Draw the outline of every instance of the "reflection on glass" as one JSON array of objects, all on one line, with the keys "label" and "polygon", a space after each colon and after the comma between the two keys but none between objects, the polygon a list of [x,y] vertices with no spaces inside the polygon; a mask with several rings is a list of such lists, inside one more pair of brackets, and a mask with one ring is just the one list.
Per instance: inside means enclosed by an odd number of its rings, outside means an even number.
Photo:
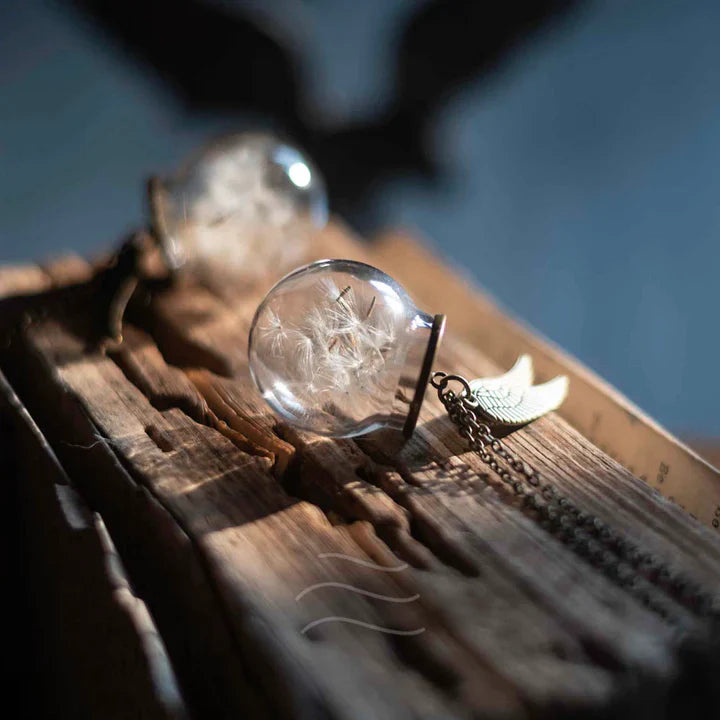
[{"label": "reflection on glass", "polygon": [[153,200],[155,220],[171,263],[176,267],[185,265],[225,272],[247,279],[291,267],[301,259],[312,234],[326,224],[328,216],[327,198],[324,183],[318,171],[300,151],[269,134],[247,133],[228,137],[212,144],[193,159],[174,177],[161,183]]},{"label": "reflection on glass", "polygon": [[443,318],[430,316],[418,310],[405,292],[393,279],[372,266],[344,260],[323,260],[298,269],[281,280],[268,294],[258,308],[250,330],[249,357],[252,376],[264,398],[283,420],[318,433],[337,437],[359,435],[383,427],[412,430],[427,380],[429,366],[442,329]]}]

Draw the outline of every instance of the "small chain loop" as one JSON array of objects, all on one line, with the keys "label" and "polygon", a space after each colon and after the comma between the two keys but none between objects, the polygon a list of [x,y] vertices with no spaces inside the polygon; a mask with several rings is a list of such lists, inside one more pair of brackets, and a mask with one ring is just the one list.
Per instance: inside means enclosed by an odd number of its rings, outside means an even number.
[{"label": "small chain loop", "polygon": [[441,371],[434,371],[430,379],[430,383],[435,389],[439,390],[445,387],[447,384],[445,381],[447,374]]},{"label": "small chain loop", "polygon": [[[472,396],[472,391],[467,380],[461,376],[450,374],[444,374],[439,381],[438,394],[441,401],[452,392],[451,399],[469,400],[472,403],[474,399]],[[462,390],[461,394],[457,394],[448,387],[452,382],[456,382],[461,386]],[[437,373],[433,374],[433,380],[435,380]]]}]

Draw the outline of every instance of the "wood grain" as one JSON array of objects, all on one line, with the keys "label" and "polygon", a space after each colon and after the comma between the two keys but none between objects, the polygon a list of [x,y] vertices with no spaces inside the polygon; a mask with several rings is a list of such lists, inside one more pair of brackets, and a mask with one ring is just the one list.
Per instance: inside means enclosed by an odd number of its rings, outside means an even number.
[{"label": "wood grain", "polygon": [[[59,464],[54,453],[1,373],[0,416],[3,422],[3,442],[0,449],[7,478],[15,468],[21,475],[17,480],[19,499],[17,510],[22,518],[24,572],[22,576],[30,603],[22,611],[31,623],[31,632],[25,637],[27,662],[38,685],[23,700],[25,716],[128,718],[179,719],[189,717],[162,639],[144,601],[136,595],[102,518],[88,509]],[[30,669],[25,667],[24,681]]]},{"label": "wood grain", "polygon": [[[404,447],[393,434],[379,433],[357,441],[324,439],[277,424],[252,387],[247,374],[245,338],[254,309],[267,286],[220,288],[185,277],[178,285],[131,309],[124,344],[105,353],[88,347],[83,318],[42,318],[30,325],[3,356],[3,365],[85,499],[103,518],[135,586],[152,612],[191,709],[199,717],[372,718],[482,718],[680,716],[717,700],[716,683],[720,646],[715,627],[669,595],[651,576],[641,576],[633,593],[624,590],[548,533],[473,453],[467,452],[436,398],[425,402],[417,432]],[[720,540],[597,448],[559,417],[553,414],[508,436],[506,443],[577,504],[595,514],[713,594],[719,595]],[[438,367],[476,375],[497,372],[495,362],[450,333],[439,356]],[[309,259],[329,254],[373,260],[373,252],[333,226],[319,239]],[[639,589],[664,609],[663,617],[637,601]]]}]

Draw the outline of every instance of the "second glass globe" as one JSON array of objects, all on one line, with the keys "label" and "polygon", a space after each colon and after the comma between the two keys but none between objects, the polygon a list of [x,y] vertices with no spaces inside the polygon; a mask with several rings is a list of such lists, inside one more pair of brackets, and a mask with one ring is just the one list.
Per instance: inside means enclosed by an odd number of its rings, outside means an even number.
[{"label": "second glass globe", "polygon": [[294,266],[302,258],[311,235],[326,224],[328,217],[327,197],[322,177],[310,160],[296,148],[272,135],[264,133],[244,133],[223,138],[208,145],[173,177],[155,182],[150,190],[154,224],[170,267],[189,266],[199,270],[210,269],[213,273],[226,271],[245,279],[251,279]]},{"label": "second glass globe", "polygon": [[408,437],[414,429],[435,353],[444,328],[444,315],[432,316],[418,310],[402,287],[386,274],[370,265],[346,260],[323,260],[295,270],[273,287],[257,309],[250,331],[249,358],[251,374],[262,395],[276,413],[286,421],[302,428],[333,437],[357,436],[383,427],[402,429]]}]

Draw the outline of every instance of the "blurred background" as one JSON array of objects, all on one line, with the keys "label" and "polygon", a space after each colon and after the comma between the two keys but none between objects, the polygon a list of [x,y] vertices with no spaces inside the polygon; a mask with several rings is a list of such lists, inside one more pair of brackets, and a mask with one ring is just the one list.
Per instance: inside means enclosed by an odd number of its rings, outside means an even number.
[{"label": "blurred background", "polygon": [[312,156],[329,181],[331,208],[367,237],[389,228],[403,228],[426,240],[512,311],[587,363],[665,425],[684,436],[720,436],[717,311],[720,219],[720,42],[720,4],[712,0],[559,1],[504,3],[420,0],[2,0],[0,12],[0,263],[37,259],[69,250],[87,253],[107,248],[144,219],[144,178],[151,172],[171,170],[204,140],[218,133],[252,127],[272,127],[292,138]]}]

